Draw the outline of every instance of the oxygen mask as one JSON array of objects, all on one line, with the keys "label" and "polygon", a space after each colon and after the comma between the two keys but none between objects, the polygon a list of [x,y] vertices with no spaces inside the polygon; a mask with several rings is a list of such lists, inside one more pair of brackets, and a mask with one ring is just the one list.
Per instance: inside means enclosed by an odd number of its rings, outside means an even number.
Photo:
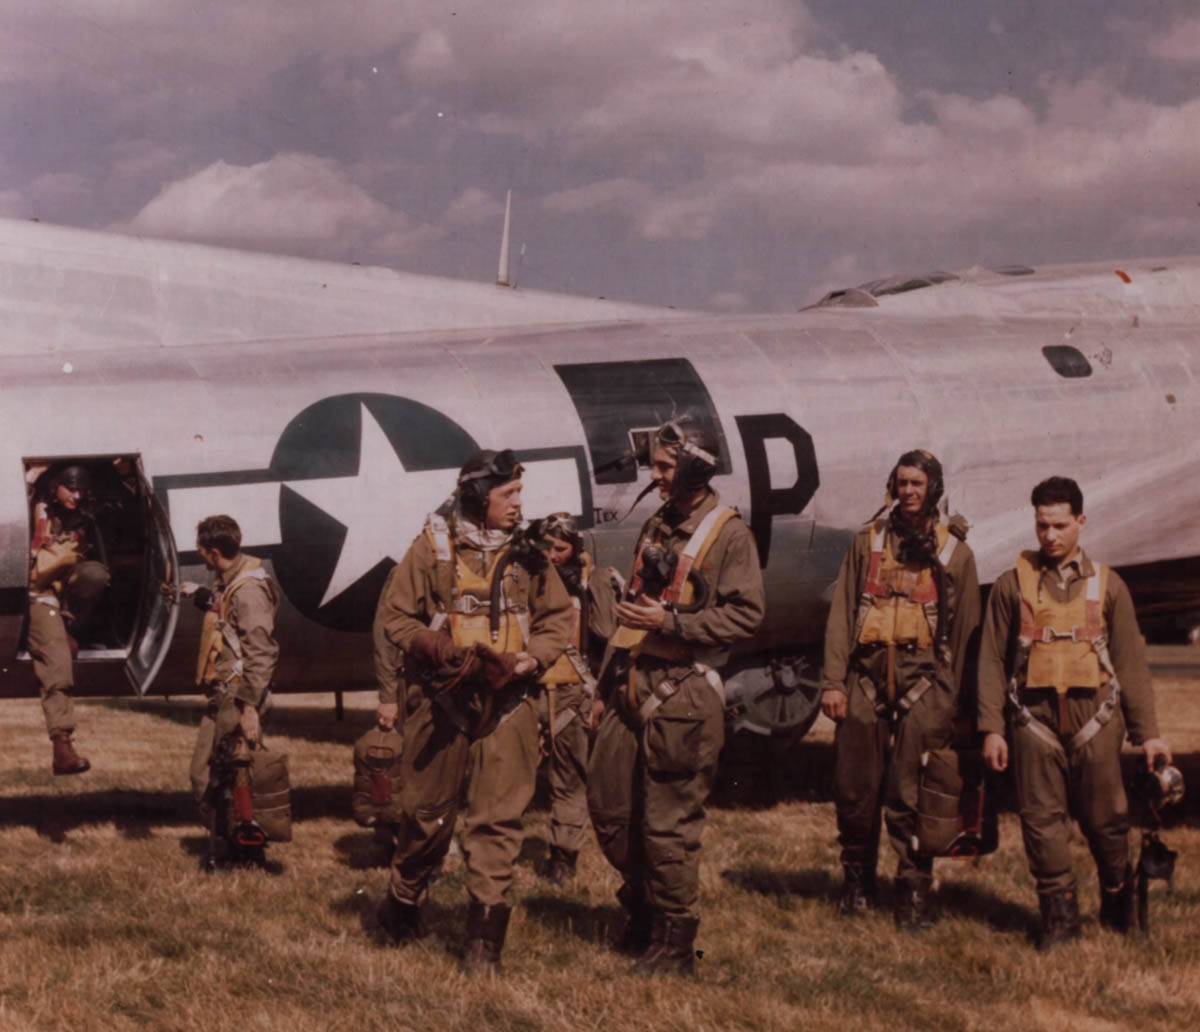
[{"label": "oxygen mask", "polygon": [[1179,804],[1184,797],[1185,792],[1183,776],[1179,769],[1173,765],[1167,763],[1165,757],[1160,756],[1156,758],[1153,770],[1143,772],[1140,779],[1139,791],[1148,808],[1156,817],[1160,817],[1163,810]]}]

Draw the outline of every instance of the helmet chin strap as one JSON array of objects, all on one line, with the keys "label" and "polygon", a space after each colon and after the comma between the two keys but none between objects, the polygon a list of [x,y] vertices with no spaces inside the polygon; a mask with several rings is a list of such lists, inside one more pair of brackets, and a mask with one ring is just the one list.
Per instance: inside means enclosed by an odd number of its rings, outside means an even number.
[{"label": "helmet chin strap", "polygon": [[637,507],[640,503],[650,492],[658,487],[660,483],[658,479],[651,479],[644,489],[639,493],[625,514],[619,518],[617,522],[621,522],[629,516]]}]

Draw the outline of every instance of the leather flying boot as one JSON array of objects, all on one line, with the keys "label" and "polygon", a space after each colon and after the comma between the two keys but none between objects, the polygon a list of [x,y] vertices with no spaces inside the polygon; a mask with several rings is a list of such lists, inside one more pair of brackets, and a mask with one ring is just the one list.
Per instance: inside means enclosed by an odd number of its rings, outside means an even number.
[{"label": "leather flying boot", "polygon": [[471,976],[486,972],[499,972],[501,968],[500,958],[512,909],[507,903],[487,905],[471,900],[468,909],[466,939],[461,966],[463,974]]},{"label": "leather flying boot", "polygon": [[1134,908],[1133,868],[1127,863],[1123,870],[1100,872],[1100,904],[1099,919],[1102,927],[1126,935],[1132,927]]},{"label": "leather flying boot", "polygon": [[698,918],[670,916],[655,910],[652,922],[651,945],[631,969],[631,974],[646,976],[662,973],[690,974],[694,973],[695,957],[694,943],[699,922]]},{"label": "leather flying boot", "polygon": [[929,895],[932,885],[932,877],[925,875],[914,877],[908,877],[897,880],[895,886],[894,915],[895,924],[898,929],[908,932],[918,932],[928,928],[933,924],[929,903]]},{"label": "leather flying boot", "polygon": [[854,916],[862,914],[877,905],[877,885],[874,871],[857,864],[844,864],[844,878],[835,909],[840,916]]},{"label": "leather flying boot", "polygon": [[380,925],[395,945],[402,946],[418,941],[428,934],[422,921],[418,904],[397,900],[390,891],[377,909],[377,918]]},{"label": "leather flying boot", "polygon": [[54,775],[71,775],[85,772],[90,769],[90,763],[87,758],[80,756],[76,751],[72,742],[71,731],[60,731],[51,735],[53,754],[52,769]]},{"label": "leather flying boot", "polygon": [[614,949],[618,952],[633,956],[639,956],[647,950],[651,943],[651,933],[652,917],[642,886],[635,886],[627,882],[622,884],[616,895],[618,900],[629,916],[621,936],[614,945]]},{"label": "leather flying boot", "polygon": [[551,846],[546,876],[551,884],[560,887],[568,883],[575,877],[578,852],[566,850],[560,847]]},{"label": "leather flying boot", "polygon": [[1037,948],[1044,951],[1080,938],[1081,930],[1077,896],[1073,889],[1057,892],[1039,894],[1039,905],[1042,922],[1042,929],[1037,944]]}]

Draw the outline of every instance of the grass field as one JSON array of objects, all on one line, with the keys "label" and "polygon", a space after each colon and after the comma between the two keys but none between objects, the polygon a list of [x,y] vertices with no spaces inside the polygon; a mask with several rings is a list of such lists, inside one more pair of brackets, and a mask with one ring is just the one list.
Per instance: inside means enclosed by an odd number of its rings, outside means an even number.
[{"label": "grass field", "polygon": [[1200,681],[1159,678],[1160,716],[1194,796],[1164,838],[1181,853],[1173,895],[1154,886],[1151,937],[1123,939],[1098,929],[1095,874],[1081,839],[1076,844],[1085,930],[1082,943],[1041,956],[1032,948],[1036,906],[1014,814],[1001,814],[1001,850],[978,863],[939,863],[939,924],[916,938],[897,934],[886,911],[850,921],[836,919],[830,900],[838,884],[833,807],[829,800],[830,728],[822,723],[791,753],[759,747],[731,764],[706,830],[697,978],[634,979],[604,944],[622,925],[613,894],[619,882],[592,843],[581,858],[579,879],[567,890],[553,890],[535,873],[545,852],[546,812],[530,813],[502,979],[465,980],[456,968],[466,909],[460,857],[451,856],[433,889],[429,917],[440,941],[402,952],[383,945],[373,911],[387,884],[387,856],[349,818],[350,743],[371,721],[372,699],[351,696],[344,723],[334,723],[330,698],[287,697],[273,713],[274,738],[292,757],[296,841],[272,848],[273,872],[201,873],[204,839],[192,822],[186,774],[199,700],[83,701],[78,738],[94,769],[81,777],[53,779],[36,701],[0,702],[0,731],[5,748],[0,778],[0,1032],[31,1030],[357,1030],[551,1030],[896,1029],[1187,1030],[1200,1028],[1200,805]]}]

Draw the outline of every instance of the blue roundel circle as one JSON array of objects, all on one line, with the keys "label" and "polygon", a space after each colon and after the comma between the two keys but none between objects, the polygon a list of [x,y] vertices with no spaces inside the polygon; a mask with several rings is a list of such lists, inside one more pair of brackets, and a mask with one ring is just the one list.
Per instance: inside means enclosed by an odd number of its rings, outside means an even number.
[{"label": "blue roundel circle", "polygon": [[[472,437],[458,424],[439,411],[409,398],[373,393],[355,393],[327,397],[302,410],[285,428],[273,453],[269,471],[281,481],[336,480],[359,477],[364,418],[372,418],[396,454],[396,476],[409,472],[446,470],[446,496],[453,490],[457,470],[478,447]],[[285,484],[279,492],[281,543],[273,552],[275,577],[293,605],[308,619],[333,630],[369,632],[380,593],[388,573],[419,531],[419,526],[395,526],[394,547],[334,597],[325,598],[351,528]],[[363,511],[362,518],[376,521],[387,514]],[[341,512],[343,518],[353,520],[356,514]]]}]

